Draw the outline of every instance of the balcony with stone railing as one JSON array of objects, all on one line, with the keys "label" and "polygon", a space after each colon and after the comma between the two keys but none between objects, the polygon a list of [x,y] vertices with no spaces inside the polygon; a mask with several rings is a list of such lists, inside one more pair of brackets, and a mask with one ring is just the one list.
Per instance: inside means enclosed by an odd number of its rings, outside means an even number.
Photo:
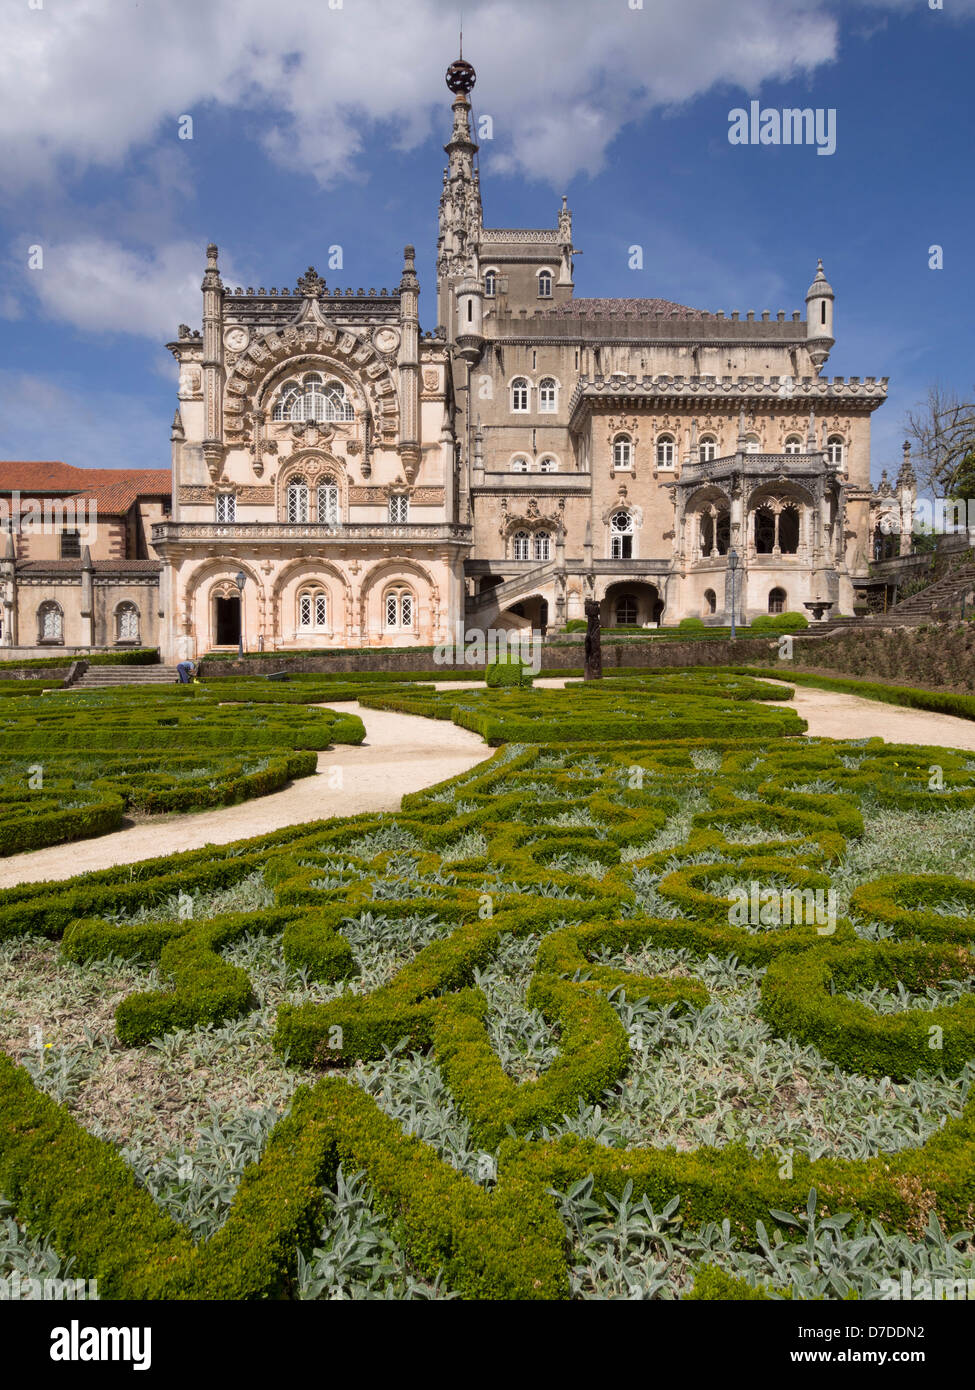
[{"label": "balcony with stone railing", "polygon": [[292,544],[328,541],[344,544],[428,544],[432,542],[468,546],[472,544],[472,527],[454,523],[377,523],[373,522],[333,524],[258,522],[180,522],[168,521],[152,525],[152,545],[159,551],[172,546],[192,546],[205,542],[208,546],[225,544],[234,549],[244,543],[260,548]]}]

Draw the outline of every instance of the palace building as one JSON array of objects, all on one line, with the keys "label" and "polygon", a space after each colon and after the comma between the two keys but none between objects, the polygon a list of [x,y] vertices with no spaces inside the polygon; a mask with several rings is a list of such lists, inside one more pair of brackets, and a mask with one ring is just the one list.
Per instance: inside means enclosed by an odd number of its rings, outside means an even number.
[{"label": "palace building", "polygon": [[[246,289],[222,283],[216,246],[208,246],[200,330],[183,325],[168,347],[179,364],[178,407],[172,424],[172,506],[150,526],[147,554],[158,566],[158,638],[167,661],[244,644],[249,651],[431,646],[467,629],[534,627],[551,632],[582,616],[587,597],[601,602],[604,625],[674,624],[688,615],[726,624],[734,590],[737,621],[785,610],[849,615],[873,556],[878,516],[894,495],[870,485],[870,415],[886,398],[887,378],[830,379],[822,374],[834,344],[834,294],[820,261],[800,312],[715,314],[666,299],[575,297],[573,218],[565,199],[550,229],[485,227],[470,100],[476,74],[462,59],[447,70],[453,117],[440,199],[435,332],[421,332],[414,248],[407,245],[398,286],[380,291],[333,287],[311,267],[290,286]],[[912,486],[909,466],[897,481],[902,502]]]}]

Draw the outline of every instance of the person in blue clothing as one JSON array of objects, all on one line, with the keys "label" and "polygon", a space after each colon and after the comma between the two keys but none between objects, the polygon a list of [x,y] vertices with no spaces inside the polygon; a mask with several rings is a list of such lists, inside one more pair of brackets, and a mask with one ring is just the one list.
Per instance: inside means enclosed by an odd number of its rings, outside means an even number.
[{"label": "person in blue clothing", "polygon": [[177,671],[179,682],[184,684],[190,683],[191,679],[195,680],[197,669],[197,664],[192,661],[184,661],[177,664]]}]

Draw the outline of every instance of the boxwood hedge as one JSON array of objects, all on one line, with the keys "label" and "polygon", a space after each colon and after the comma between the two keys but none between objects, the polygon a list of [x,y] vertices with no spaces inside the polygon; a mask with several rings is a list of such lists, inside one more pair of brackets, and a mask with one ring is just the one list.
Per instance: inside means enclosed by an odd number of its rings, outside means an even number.
[{"label": "boxwood hedge", "polygon": [[[684,1012],[707,1007],[707,989],[687,975],[643,975],[602,961],[602,952],[679,945],[698,960],[731,955],[764,969],[761,1011],[771,1030],[817,1048],[842,1068],[871,1075],[956,1074],[975,1048],[967,910],[975,885],[944,876],[887,875],[859,888],[831,936],[806,923],[772,928],[731,924],[729,884],[754,881],[818,890],[863,826],[860,804],[945,806],[923,781],[924,750],[792,739],[773,723],[757,732],[691,737],[539,742],[504,750],[456,785],[406,796],[400,813],[305,825],[234,845],[109,870],[57,885],[28,884],[0,895],[0,937],[39,931],[81,964],[106,954],[160,962],[166,988],[122,1000],[116,1016],[119,1038],[134,1047],[168,1029],[233,1018],[251,1007],[248,975],[220,952],[246,932],[282,933],[286,959],[319,979],[353,981],[331,1002],[280,1005],[274,1043],[288,1063],[311,1073],[256,1164],[247,1169],[222,1229],[200,1246],[151,1200],[113,1146],[88,1134],[10,1061],[0,1057],[0,1188],[28,1229],[46,1234],[82,1277],[98,1277],[103,1296],[131,1298],[270,1298],[293,1293],[297,1253],[315,1241],[323,1188],[339,1167],[364,1173],[414,1269],[469,1298],[565,1298],[570,1290],[566,1237],[552,1196],[592,1173],[596,1191],[647,1199],[657,1212],[677,1196],[685,1228],[727,1219],[737,1238],[754,1244],[756,1221],[798,1238],[784,1216],[802,1217],[814,1186],[823,1212],[854,1210],[895,1230],[919,1231],[934,1213],[947,1229],[969,1229],[975,1207],[975,1099],[919,1147],[857,1160],[796,1155],[784,1177],[778,1152],[754,1155],[743,1148],[613,1148],[569,1133],[552,1139],[550,1127],[625,1078],[633,1046],[613,1001],[620,994]],[[467,1179],[393,1120],[341,1070],[405,1040],[430,1052],[474,1142],[497,1155],[497,1183],[490,1191]],[[537,1077],[517,1082],[505,1072],[489,1038],[486,1001],[476,974],[507,938],[540,938],[526,1001],[557,1028],[558,1058]],[[397,851],[390,827],[409,839],[415,879],[432,886],[426,896],[381,901],[387,919],[433,912],[440,929],[380,990],[355,993],[356,956],[344,934],[346,922],[371,906],[370,880]],[[165,904],[174,894],[234,884],[261,867],[276,906],[197,921],[125,920],[137,907]],[[919,989],[956,980],[959,1001],[883,1013],[856,995],[878,984]],[[948,797],[975,790],[966,757],[941,750]],[[696,797],[680,843],[659,840],[681,797]],[[736,1297],[740,1290],[701,1270],[696,1297]],[[459,837],[470,837],[473,852],[460,860],[447,857]],[[587,694],[572,697],[581,713],[599,708]],[[860,939],[880,924],[894,940]],[[770,838],[737,837],[758,824]],[[729,711],[755,702],[724,700]]]}]

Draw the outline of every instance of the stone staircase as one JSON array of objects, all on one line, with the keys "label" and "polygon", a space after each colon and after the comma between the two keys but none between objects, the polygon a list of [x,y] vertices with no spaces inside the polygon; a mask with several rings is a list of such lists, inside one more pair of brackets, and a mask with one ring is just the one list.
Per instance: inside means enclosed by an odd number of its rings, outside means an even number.
[{"label": "stone staircase", "polygon": [[[819,624],[812,624],[803,637],[824,637],[851,630],[914,627],[960,615],[964,601],[975,595],[975,563],[961,566],[924,589],[894,605],[884,614],[872,614],[861,618],[839,615]],[[966,610],[975,615],[975,602],[970,601]]]},{"label": "stone staircase", "polygon": [[540,584],[553,575],[559,567],[553,562],[547,562],[522,573],[511,579],[467,599],[465,615],[468,620],[510,606],[521,598],[528,597],[536,591]]},{"label": "stone staircase", "polygon": [[895,605],[886,616],[890,617],[925,620],[946,616],[952,612],[960,612],[963,601],[971,594],[975,594],[975,564],[965,564],[913,595]]},{"label": "stone staircase", "polygon": [[78,679],[71,683],[71,690],[89,690],[109,687],[143,685],[171,685],[177,681],[177,671],[175,665],[170,666],[162,665],[130,666],[89,666]]}]

